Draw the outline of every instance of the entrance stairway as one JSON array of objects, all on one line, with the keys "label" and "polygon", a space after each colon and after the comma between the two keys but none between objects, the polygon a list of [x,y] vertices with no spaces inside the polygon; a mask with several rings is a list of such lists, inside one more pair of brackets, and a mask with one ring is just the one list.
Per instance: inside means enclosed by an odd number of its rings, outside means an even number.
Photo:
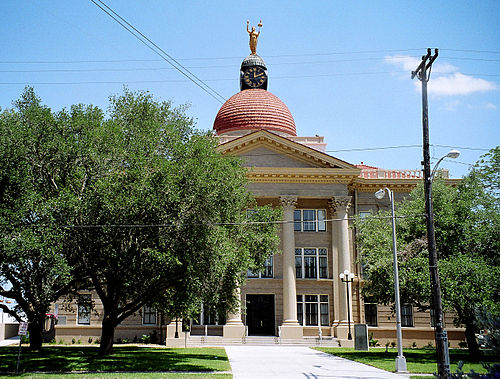
[{"label": "entrance stairway", "polygon": [[336,347],[340,346],[337,339],[332,337],[324,337],[321,339],[317,337],[305,337],[301,339],[280,339],[279,337],[267,336],[252,336],[240,338],[226,338],[219,336],[191,336],[187,338],[186,347],[209,346],[247,345],[259,346],[260,345],[286,345],[315,346]]}]

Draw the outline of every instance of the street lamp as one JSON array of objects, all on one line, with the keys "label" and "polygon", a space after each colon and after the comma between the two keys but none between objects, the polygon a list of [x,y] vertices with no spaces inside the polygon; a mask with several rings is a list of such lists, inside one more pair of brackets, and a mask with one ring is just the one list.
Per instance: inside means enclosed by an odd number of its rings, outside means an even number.
[{"label": "street lamp", "polygon": [[339,276],[342,282],[346,283],[347,295],[347,302],[348,322],[348,340],[352,340],[350,321],[350,302],[349,287],[349,283],[353,283],[354,277],[354,273],[350,273],[349,270],[346,269],[344,272],[339,274]]},{"label": "street lamp", "polygon": [[433,181],[438,167],[441,162],[446,158],[450,158],[455,159],[459,157],[460,153],[461,152],[455,149],[452,149],[444,156],[439,159],[432,170],[430,178],[432,183],[432,181]]},{"label": "street lamp", "polygon": [[392,231],[393,253],[394,286],[395,294],[396,321],[397,331],[397,342],[398,354],[395,361],[396,368],[396,372],[407,372],[406,360],[403,354],[402,341],[401,318],[400,296],[399,289],[399,281],[397,257],[396,236],[394,201],[394,193],[386,187],[381,189],[375,193],[375,197],[380,200],[385,197],[385,192],[387,191],[391,204],[392,220]]}]

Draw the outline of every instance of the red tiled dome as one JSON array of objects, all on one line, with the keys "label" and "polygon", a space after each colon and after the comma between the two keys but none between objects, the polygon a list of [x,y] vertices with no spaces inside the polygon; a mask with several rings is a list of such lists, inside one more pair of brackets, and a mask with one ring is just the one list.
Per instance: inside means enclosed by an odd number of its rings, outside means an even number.
[{"label": "red tiled dome", "polygon": [[264,129],[272,131],[285,133],[289,135],[296,136],[296,130],[293,118],[288,108],[278,97],[267,91],[262,89],[247,89],[236,94],[226,101],[220,109],[215,119],[213,128],[218,135],[234,131]]}]

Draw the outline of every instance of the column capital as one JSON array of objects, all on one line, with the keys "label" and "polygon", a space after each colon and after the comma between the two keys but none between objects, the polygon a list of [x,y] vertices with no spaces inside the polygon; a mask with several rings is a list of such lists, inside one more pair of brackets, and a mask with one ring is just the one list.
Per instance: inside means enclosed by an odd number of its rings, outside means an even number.
[{"label": "column capital", "polygon": [[331,198],[329,202],[329,206],[332,211],[332,212],[341,211],[347,212],[349,209],[351,204],[352,196],[335,196]]},{"label": "column capital", "polygon": [[295,208],[295,207],[297,203],[297,196],[289,195],[283,195],[285,196],[280,196],[280,202],[284,209],[285,208]]}]

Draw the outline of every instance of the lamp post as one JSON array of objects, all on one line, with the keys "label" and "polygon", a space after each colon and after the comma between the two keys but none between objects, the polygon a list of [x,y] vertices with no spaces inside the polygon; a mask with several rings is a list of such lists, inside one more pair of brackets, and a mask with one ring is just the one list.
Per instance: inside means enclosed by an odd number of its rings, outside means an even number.
[{"label": "lamp post", "polygon": [[394,193],[386,187],[381,189],[375,193],[375,197],[380,200],[385,196],[385,192],[387,191],[391,204],[392,220],[392,232],[393,254],[394,287],[395,293],[396,322],[397,330],[397,342],[398,354],[395,361],[396,368],[396,372],[400,373],[403,372],[407,372],[406,360],[403,354],[402,341],[401,318],[400,296],[399,289],[399,279],[397,258],[396,235],[394,201]]},{"label": "lamp post", "polygon": [[342,282],[346,283],[347,303],[348,323],[348,340],[352,340],[350,321],[350,302],[349,287],[349,283],[353,283],[354,277],[354,273],[350,273],[349,270],[346,269],[344,272],[339,274],[339,276]]}]

